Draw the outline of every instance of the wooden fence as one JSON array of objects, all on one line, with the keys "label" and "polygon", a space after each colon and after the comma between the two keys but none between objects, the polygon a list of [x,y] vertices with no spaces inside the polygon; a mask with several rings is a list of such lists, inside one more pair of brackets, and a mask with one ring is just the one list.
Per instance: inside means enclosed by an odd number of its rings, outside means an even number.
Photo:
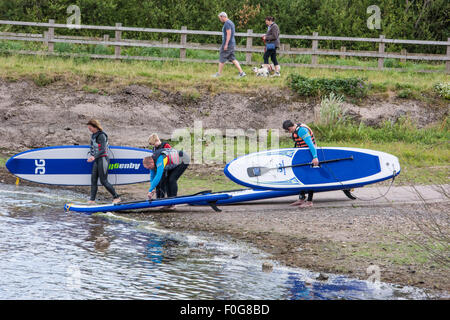
[{"label": "wooden fence", "polygon": [[[9,51],[22,54],[86,56],[87,54],[66,54],[55,52],[53,44],[57,43],[114,46],[114,55],[107,55],[91,54],[87,55],[92,58],[150,60],[180,60],[190,62],[218,63],[218,60],[190,59],[186,58],[186,50],[207,50],[218,51],[220,47],[216,45],[193,43],[186,42],[188,35],[222,36],[221,32],[213,31],[189,30],[184,26],[179,29],[165,29],[124,27],[119,22],[114,26],[105,26],[56,24],[54,20],[44,23],[12,21],[0,20],[0,25],[39,27],[46,28],[42,34],[0,32],[0,40],[11,40],[41,42],[45,43],[48,51],[31,51],[23,50]],[[312,44],[310,48],[290,48],[289,44],[283,44],[277,52],[281,55],[311,55],[311,64],[286,63],[282,65],[304,67],[346,69],[375,70],[394,70],[403,71],[403,68],[384,68],[384,59],[391,59],[427,61],[446,61],[446,73],[450,73],[450,38],[445,41],[436,41],[387,39],[382,35],[378,38],[363,38],[320,36],[316,31],[311,35],[280,35],[280,39],[310,40]],[[361,57],[378,59],[378,67],[369,67],[328,65],[318,64],[318,56],[338,56],[343,59],[347,57]],[[171,48],[180,50],[180,58],[142,56],[130,56],[121,54],[121,47]],[[385,52],[385,44],[423,45],[428,46],[447,46],[446,55],[409,53],[404,49],[400,52]],[[236,52],[245,52],[246,58],[241,64],[258,64],[252,60],[252,53],[264,53],[264,46],[253,46],[253,38],[259,38],[263,35],[248,29],[246,33],[239,32],[235,33],[235,37],[246,37],[246,46],[236,46]],[[319,41],[338,41],[378,43],[378,51],[351,51],[342,46],[340,50],[330,49],[319,49]],[[180,43],[169,43],[167,37],[160,41],[146,41],[122,38],[122,32],[134,32],[176,34],[180,35]],[[59,28],[75,30],[85,29],[115,32],[115,37],[110,39],[108,34],[100,38],[56,35],[55,30]],[[417,72],[440,72],[440,70],[417,70]]]}]

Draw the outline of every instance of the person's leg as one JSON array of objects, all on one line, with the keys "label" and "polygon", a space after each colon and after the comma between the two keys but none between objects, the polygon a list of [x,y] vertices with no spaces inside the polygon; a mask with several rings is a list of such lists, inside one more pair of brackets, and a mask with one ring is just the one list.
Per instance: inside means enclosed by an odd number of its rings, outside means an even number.
[{"label": "person's leg", "polygon": [[169,197],[173,197],[177,196],[178,188],[177,181],[187,168],[189,164],[185,164],[183,163],[168,172],[167,186],[168,196]]},{"label": "person's leg", "polygon": [[223,70],[223,68],[225,64],[224,62],[219,62],[218,70],[218,74],[221,75]]},{"label": "person's leg", "polygon": [[94,161],[93,164],[91,175],[91,182],[90,199],[90,203],[91,203],[95,202],[96,196],[98,189],[98,168],[97,161]]},{"label": "person's leg", "polygon": [[299,205],[299,207],[312,207],[313,205],[313,201],[312,203],[313,197],[314,192],[313,191],[309,191],[308,193],[308,197],[306,201]]},{"label": "person's leg", "polygon": [[299,200],[296,201],[290,204],[290,206],[294,206],[303,204],[304,203],[306,198],[305,193],[305,191],[301,191],[299,194]]},{"label": "person's leg", "polygon": [[239,60],[233,60],[232,62],[236,67],[239,71],[240,75],[241,73],[242,75],[243,71],[238,61]]},{"label": "person's leg", "polygon": [[107,157],[103,157],[96,160],[98,163],[98,171],[101,184],[102,184],[113,197],[115,199],[119,199],[119,195],[116,192],[114,188],[109,182],[107,179],[108,175],[108,172],[109,160]]},{"label": "person's leg", "polygon": [[270,57],[274,65],[276,74],[279,75],[280,71],[280,66],[277,60],[276,53],[276,48],[275,50],[271,50],[272,52],[271,51],[271,55]]}]

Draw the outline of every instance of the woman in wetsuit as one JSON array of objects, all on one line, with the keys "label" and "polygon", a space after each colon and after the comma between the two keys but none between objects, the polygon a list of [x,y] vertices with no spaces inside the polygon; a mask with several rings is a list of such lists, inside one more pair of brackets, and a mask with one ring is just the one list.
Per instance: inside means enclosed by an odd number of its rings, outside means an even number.
[{"label": "woman in wetsuit", "polygon": [[90,204],[95,204],[95,200],[98,188],[98,179],[100,179],[101,184],[110,192],[113,197],[113,203],[117,203],[121,201],[113,186],[108,182],[107,178],[108,174],[109,158],[108,136],[104,131],[99,121],[95,119],[91,119],[87,124],[89,130],[92,134],[90,144],[90,156],[87,161],[89,162],[93,162],[91,177],[91,181]]}]

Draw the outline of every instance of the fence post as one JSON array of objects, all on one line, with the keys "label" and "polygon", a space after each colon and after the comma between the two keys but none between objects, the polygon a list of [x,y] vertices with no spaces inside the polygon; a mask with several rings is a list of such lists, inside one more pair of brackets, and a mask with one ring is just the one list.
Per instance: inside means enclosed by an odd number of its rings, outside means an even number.
[{"label": "fence post", "polygon": [[[345,46],[341,46],[340,51],[342,52],[346,52],[346,47]],[[340,55],[340,59],[345,59],[346,57],[346,55]]]},{"label": "fence post", "polygon": [[[316,52],[318,48],[318,40],[313,40],[312,43],[312,50],[313,52],[312,59],[311,61],[312,65],[317,65],[318,61],[318,56],[314,54],[314,52]],[[318,32],[313,32],[313,36],[316,37],[318,36]]]},{"label": "fence post", "polygon": [[[449,74],[450,74],[450,60],[447,60],[446,63],[446,73]],[[447,45],[447,59],[450,59],[450,45]],[[448,38],[447,41],[450,42],[450,38]]]},{"label": "fence post", "polygon": [[[121,41],[122,37],[122,31],[118,30],[115,30],[115,42],[117,42]],[[121,47],[116,45],[115,48],[115,54],[114,52],[115,58],[119,58],[121,55]],[[118,28],[122,27],[122,23],[117,23],[115,24],[116,28]]]},{"label": "fence post", "polygon": [[[406,56],[407,54],[407,50],[405,49],[401,49],[401,54],[402,56]],[[401,58],[400,61],[402,62],[406,62],[406,58]]]},{"label": "fence post", "polygon": [[[180,42],[181,46],[185,46],[187,42],[187,34],[182,33]],[[181,48],[180,51],[180,59],[185,59],[186,57],[186,50],[185,48]],[[186,31],[187,29],[187,27],[186,26],[182,26],[181,29],[182,31]]]},{"label": "fence post", "polygon": [[[49,27],[48,31],[46,35],[46,42],[48,46],[48,51],[53,53],[54,51],[54,44],[52,40],[54,39],[54,29],[53,27]],[[52,25],[55,24],[55,20],[54,19],[50,19],[48,23]]]},{"label": "fence post", "polygon": [[[385,51],[385,43],[383,41],[385,37],[384,35],[380,35],[379,50],[378,50],[380,54],[383,54]],[[384,65],[384,58],[380,58],[382,57],[378,58],[378,69],[383,69]]]},{"label": "fence post", "polygon": [[108,45],[109,39],[109,34],[104,34],[103,36],[103,40],[104,44],[107,48]]},{"label": "fence post", "polygon": [[[253,38],[254,37],[250,36],[253,32],[253,30],[252,29],[248,29],[247,31],[248,37],[247,35],[246,45],[246,49],[252,49],[252,42]],[[246,64],[251,64],[252,60],[252,52],[246,52]]]}]

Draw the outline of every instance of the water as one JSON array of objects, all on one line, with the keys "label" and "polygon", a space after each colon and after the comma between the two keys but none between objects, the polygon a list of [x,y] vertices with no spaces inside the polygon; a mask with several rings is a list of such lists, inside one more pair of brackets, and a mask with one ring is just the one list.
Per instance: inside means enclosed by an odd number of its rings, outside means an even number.
[{"label": "water", "polygon": [[[196,236],[159,229],[151,222],[132,219],[125,215],[113,214],[88,215],[67,213],[62,209],[65,202],[81,201],[85,196],[68,191],[57,191],[44,188],[19,187],[0,184],[0,299],[419,299],[430,298],[430,295],[419,289],[352,279],[332,274],[326,282],[314,281],[318,274],[307,270],[284,267],[269,259],[263,252],[238,242],[205,236]],[[263,272],[261,266],[264,261],[269,261],[275,266],[272,273]],[[103,247],[96,241],[100,238],[106,238],[110,246]]]}]

